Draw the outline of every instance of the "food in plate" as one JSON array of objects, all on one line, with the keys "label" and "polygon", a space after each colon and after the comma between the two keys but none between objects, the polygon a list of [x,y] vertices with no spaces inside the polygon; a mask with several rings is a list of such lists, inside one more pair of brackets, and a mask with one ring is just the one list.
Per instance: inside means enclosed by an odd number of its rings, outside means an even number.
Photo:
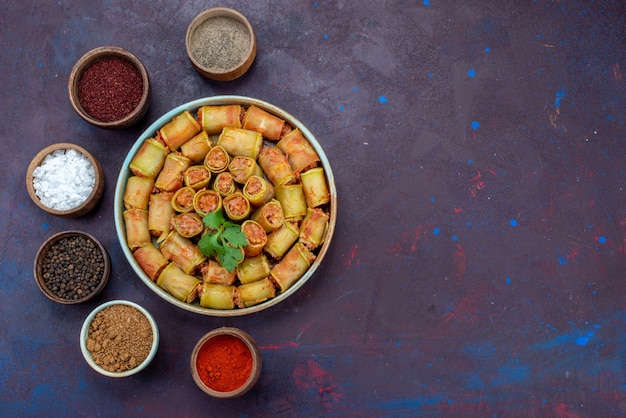
[{"label": "food in plate", "polygon": [[299,128],[254,104],[211,104],[180,112],[154,131],[140,146],[125,169],[129,171],[124,190],[123,211],[125,242],[137,263],[150,280],[179,301],[215,310],[233,310],[255,306],[284,293],[306,273],[316,259],[328,233],[331,209],[331,192],[327,174],[318,153]]}]

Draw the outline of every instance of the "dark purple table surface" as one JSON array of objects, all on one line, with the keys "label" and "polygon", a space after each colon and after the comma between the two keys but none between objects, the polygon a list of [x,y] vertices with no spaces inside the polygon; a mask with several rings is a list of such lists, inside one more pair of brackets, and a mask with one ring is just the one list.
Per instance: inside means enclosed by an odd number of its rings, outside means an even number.
[{"label": "dark purple table surface", "polygon": [[[0,416],[240,416],[625,417],[626,135],[626,33],[623,4],[618,1],[274,1],[270,2],[74,1],[43,2],[0,1],[0,143],[2,147],[0,203]],[[172,108],[194,99],[223,94],[248,95],[280,106],[306,124],[324,148],[335,174],[339,198],[337,227],[329,253],[317,273],[289,299],[265,311],[243,317],[219,318],[193,314],[164,302],[143,284],[124,257],[113,226],[113,199],[118,172],[128,150],[147,125]],[[85,52],[103,44],[127,48],[144,61],[153,82],[151,109],[138,125],[124,131],[105,131],[80,120],[68,102],[66,85],[71,66]],[[98,375],[83,361],[77,339],[86,314],[102,302],[121,298],[140,303],[154,315],[162,332],[158,354],[147,370],[119,381]],[[107,183],[100,207],[76,220],[47,215],[29,200],[24,181],[27,164],[45,145],[67,141],[83,146],[100,159]],[[48,235],[73,228],[91,233],[104,243],[112,259],[111,283],[97,299],[78,306],[60,306],[46,299],[36,287],[32,272],[35,252]],[[189,21],[202,9],[220,5],[236,7],[248,17],[258,36],[258,57],[245,77],[227,84],[208,81],[193,70],[185,54],[184,35]],[[260,346],[265,368],[256,387],[242,398],[226,401],[209,398],[194,385],[188,365],[193,345],[205,332],[220,326],[235,326],[250,332]]]}]

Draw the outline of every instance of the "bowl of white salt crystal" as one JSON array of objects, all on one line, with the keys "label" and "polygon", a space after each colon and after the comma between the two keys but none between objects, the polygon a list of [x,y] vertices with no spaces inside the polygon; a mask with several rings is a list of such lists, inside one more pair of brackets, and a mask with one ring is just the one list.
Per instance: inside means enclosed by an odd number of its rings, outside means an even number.
[{"label": "bowl of white salt crystal", "polygon": [[101,198],[104,190],[104,173],[98,161],[85,149],[77,145],[69,143],[56,143],[45,148],[35,155],[27,169],[26,178],[26,185],[29,195],[35,204],[45,211],[54,215],[65,217],[79,217],[89,212],[97,205]]}]

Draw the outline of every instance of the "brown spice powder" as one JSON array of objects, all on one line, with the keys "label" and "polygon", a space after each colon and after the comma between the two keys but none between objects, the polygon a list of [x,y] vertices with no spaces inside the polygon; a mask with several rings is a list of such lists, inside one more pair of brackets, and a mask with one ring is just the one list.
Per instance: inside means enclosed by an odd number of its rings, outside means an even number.
[{"label": "brown spice powder", "polygon": [[230,17],[224,16],[216,16],[206,20],[197,27],[191,38],[191,51],[192,55],[201,65],[210,70],[217,72],[224,72],[232,69],[243,62],[251,46],[251,35],[244,23]]},{"label": "brown spice powder", "polygon": [[151,326],[147,318],[135,307],[127,305],[111,305],[96,314],[90,325],[87,343],[87,348],[96,364],[110,372],[121,372],[135,368],[145,360],[149,354],[152,345],[153,335]]}]

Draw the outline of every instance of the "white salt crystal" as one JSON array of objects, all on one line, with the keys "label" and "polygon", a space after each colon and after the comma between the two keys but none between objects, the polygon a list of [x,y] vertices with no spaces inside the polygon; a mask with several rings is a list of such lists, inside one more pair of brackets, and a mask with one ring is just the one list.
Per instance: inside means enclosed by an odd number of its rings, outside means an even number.
[{"label": "white salt crystal", "polygon": [[95,170],[86,156],[76,150],[71,149],[67,150],[57,150],[45,157],[40,165],[33,170],[33,185],[36,194],[45,206],[55,210],[67,210],[75,208],[86,201],[95,186]]}]

